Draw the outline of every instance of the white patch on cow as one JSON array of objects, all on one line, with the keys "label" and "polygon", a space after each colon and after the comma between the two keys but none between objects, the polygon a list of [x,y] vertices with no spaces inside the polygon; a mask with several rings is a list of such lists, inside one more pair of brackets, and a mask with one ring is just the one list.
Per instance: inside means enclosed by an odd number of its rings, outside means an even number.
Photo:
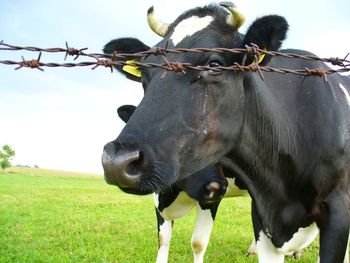
[{"label": "white patch on cow", "polygon": [[174,201],[170,206],[165,208],[161,213],[162,217],[167,220],[172,220],[183,217],[185,215],[196,205],[197,201],[191,198],[184,192],[180,192],[176,199]]},{"label": "white patch on cow", "polygon": [[343,92],[346,98],[348,104],[350,107],[350,96],[348,92],[344,86],[340,83],[339,82],[339,86]]},{"label": "white patch on cow", "polygon": [[173,43],[175,46],[182,41],[185,37],[190,36],[199,31],[205,28],[213,21],[213,17],[211,16],[200,17],[196,16],[193,16],[188,18],[181,21],[174,29],[174,31],[170,39],[171,39]]},{"label": "white patch on cow", "polygon": [[194,263],[202,263],[209,241],[213,226],[214,222],[211,213],[209,209],[205,210],[202,210],[199,204],[197,204],[197,210],[196,225],[194,231],[192,235],[191,243],[194,257]]},{"label": "white patch on cow", "polygon": [[169,221],[165,220],[163,224],[159,226],[159,247],[157,256],[156,263],[167,263],[168,261],[168,257],[170,244],[172,233],[172,225],[171,221]]},{"label": "white patch on cow", "polygon": [[159,204],[159,197],[158,199],[159,195],[157,193],[153,193],[153,198],[155,207],[158,208]]},{"label": "white patch on cow", "polygon": [[227,191],[226,189],[225,197],[231,197],[246,196],[248,194],[247,190],[243,190],[237,187],[237,185],[235,183],[235,178],[227,178],[228,184]]},{"label": "white patch on cow", "polygon": [[276,248],[272,243],[271,239],[262,231],[259,234],[259,238],[257,242],[257,250],[259,261],[259,263],[271,262],[276,263],[280,263],[284,262],[284,258],[287,254],[288,256],[293,255],[294,252],[299,251],[309,245],[316,237],[318,233],[318,229],[315,223],[305,228],[300,228],[287,243],[286,241],[281,248]]},{"label": "white patch on cow", "polygon": [[348,240],[347,247],[344,260],[344,263],[349,263],[350,262],[349,257],[349,242],[350,236],[349,234]]},{"label": "white patch on cow", "polygon": [[252,242],[249,248],[248,247],[247,255],[257,255],[257,248],[255,240],[255,238],[253,238]]},{"label": "white patch on cow", "polygon": [[318,233],[318,229],[315,222],[309,226],[305,228],[299,228],[297,232],[293,235],[292,239],[287,242],[285,242],[281,248],[278,248],[278,251],[286,255],[292,255],[295,251],[299,251],[309,245],[316,237]]},{"label": "white patch on cow", "polygon": [[267,237],[263,231],[260,231],[258,240],[256,243],[258,258],[259,263],[283,263],[284,261],[284,254],[280,253],[272,243],[270,238]]}]

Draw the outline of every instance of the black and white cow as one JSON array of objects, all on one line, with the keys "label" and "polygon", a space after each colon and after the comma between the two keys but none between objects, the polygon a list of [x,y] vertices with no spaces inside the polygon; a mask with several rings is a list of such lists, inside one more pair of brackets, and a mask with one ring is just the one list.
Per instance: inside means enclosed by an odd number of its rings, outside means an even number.
[{"label": "black and white cow", "polygon": [[[191,245],[195,263],[203,262],[204,257],[209,241],[218,208],[222,198],[245,196],[248,194],[246,188],[242,182],[237,182],[233,174],[227,171],[227,177],[223,172],[224,168],[219,165],[212,165],[178,182],[161,192],[153,194],[157,220],[158,238],[158,246],[157,263],[164,262],[168,262],[168,258],[174,220],[182,217],[186,215],[196,206],[196,225],[191,240]],[[118,115],[125,123],[129,120],[136,108],[134,105],[123,105],[118,108]],[[255,240],[254,238],[247,252],[247,256],[257,254]],[[298,259],[301,255],[300,251],[292,251],[294,252],[287,255]]]},{"label": "black and white cow", "polygon": [[[157,220],[158,234],[158,243],[159,245],[156,263],[168,262],[168,257],[173,225],[173,221],[186,215],[196,206],[196,224],[191,239],[191,243],[194,259],[194,263],[199,263],[203,262],[206,249],[208,245],[218,207],[223,197],[234,197],[247,195],[247,192],[243,185],[235,182],[235,178],[226,178],[223,173],[221,165],[212,165],[182,180],[177,182],[170,187],[161,192],[153,194]],[[118,115],[125,123],[129,120],[136,108],[134,105],[124,105],[118,108]],[[254,239],[247,253],[255,253],[255,241]]]},{"label": "black and white cow", "polygon": [[[258,252],[259,262],[284,262],[284,254],[303,247],[310,242],[310,238],[320,232],[320,249],[319,254],[321,263],[336,263],[344,261],[349,237],[350,215],[349,171],[350,111],[350,80],[337,74],[330,75],[327,82],[320,78],[310,77],[301,82],[302,77],[294,75],[265,74],[264,82],[256,72],[241,72],[189,71],[185,73],[167,72],[159,68],[140,68],[142,75],[142,84],[148,88],[144,98],[116,140],[105,146],[102,160],[106,181],[134,194],[146,194],[159,191],[215,163],[219,163],[244,182],[253,201],[252,216]],[[225,2],[222,7],[213,5],[188,11],[169,25],[157,23],[153,15],[153,10],[149,11],[154,30],[164,37],[156,46],[170,48],[215,47],[234,48],[253,43],[268,50],[278,50],[286,35],[288,25],[285,19],[275,15],[261,17],[252,24],[244,36],[237,31],[243,20],[233,5]],[[255,61],[253,57],[229,53],[208,52],[200,53],[167,54],[167,61],[188,63],[216,68],[242,62],[251,63]],[[267,54],[261,61],[261,65],[291,69],[328,67],[320,62],[276,57],[272,59]],[[131,40],[124,43],[125,50],[132,46],[140,51],[150,49],[136,41]],[[163,57],[151,55],[140,61],[163,64]],[[310,54],[304,51],[293,50],[295,54]]]},{"label": "black and white cow", "polygon": [[[155,208],[157,221],[158,237],[158,251],[156,261],[157,263],[168,262],[168,258],[174,220],[178,219],[186,215],[195,207],[196,209],[196,225],[191,240],[191,245],[195,263],[203,262],[205,253],[207,248],[218,208],[222,198],[245,196],[249,195],[243,182],[236,182],[234,175],[227,171],[227,178],[223,172],[226,169],[217,164],[206,168],[178,182],[161,192],[153,194]],[[137,107],[133,105],[123,105],[118,108],[118,116],[126,123],[134,112]],[[247,255],[254,255],[257,253],[255,240],[254,238],[247,252]],[[301,255],[300,251],[292,251],[294,252],[287,255],[298,259]],[[109,48],[115,42],[111,41]]]}]

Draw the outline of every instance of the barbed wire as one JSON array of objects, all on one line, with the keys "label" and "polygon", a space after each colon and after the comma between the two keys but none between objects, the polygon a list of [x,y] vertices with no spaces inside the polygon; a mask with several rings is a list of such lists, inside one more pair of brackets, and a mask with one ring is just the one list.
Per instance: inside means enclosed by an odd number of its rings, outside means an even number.
[{"label": "barbed wire", "polygon": [[[87,48],[82,48],[78,49],[70,47],[66,41],[65,48],[55,47],[57,48],[43,48],[28,46],[17,46],[8,44],[0,40],[0,51],[22,51],[39,52],[38,59],[26,60],[22,57],[22,61],[0,60],[0,64],[17,66],[15,70],[23,68],[35,68],[43,71],[43,67],[49,67],[53,68],[60,67],[70,68],[75,67],[91,67],[91,69],[95,69],[100,66],[110,68],[113,72],[113,66],[123,66],[127,65],[139,67],[152,68],[161,68],[168,71],[183,72],[190,70],[218,72],[217,73],[224,71],[258,72],[261,78],[264,79],[262,72],[273,72],[283,74],[294,74],[306,77],[311,76],[317,76],[322,77],[326,82],[327,78],[326,75],[336,73],[343,73],[350,72],[350,60],[347,59],[349,53],[343,58],[334,57],[328,58],[320,58],[314,55],[303,55],[292,53],[284,53],[276,51],[269,51],[259,48],[257,45],[253,44],[244,48],[190,48],[192,49],[184,48],[169,49],[156,47],[146,51],[129,54],[125,53],[101,54],[103,53],[86,53]],[[265,67],[255,63],[248,65],[241,65],[237,63],[227,67],[222,66],[213,68],[206,66],[195,66],[188,63],[169,62],[167,59],[167,54],[179,54],[188,52],[199,53],[209,52],[243,54],[245,62],[248,55],[253,55],[256,62],[261,55],[280,56],[285,58],[289,58],[319,61],[332,64],[341,68],[336,69],[316,68],[290,69]],[[69,56],[75,56],[74,61],[80,57],[88,57],[94,61],[88,61],[69,63],[47,63],[40,61],[42,52],[53,53],[64,53],[64,61]],[[163,56],[164,64],[134,62],[124,61],[127,59],[145,57],[151,55]]]}]

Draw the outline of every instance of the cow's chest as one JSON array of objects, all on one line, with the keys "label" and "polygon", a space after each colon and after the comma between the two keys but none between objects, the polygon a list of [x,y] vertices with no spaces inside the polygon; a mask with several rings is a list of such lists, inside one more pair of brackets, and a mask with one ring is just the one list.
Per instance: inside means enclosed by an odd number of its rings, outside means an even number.
[{"label": "cow's chest", "polygon": [[[269,237],[262,231],[259,232],[259,236],[256,244],[260,260],[261,258],[263,262],[275,262],[282,262],[281,259],[286,255],[292,256],[294,252],[299,251],[304,248],[308,246],[316,237],[318,233],[318,229],[315,222],[309,226],[304,228],[299,228],[297,232],[293,235],[291,239],[287,241],[285,241],[281,247],[276,247],[272,242],[270,237]],[[276,260],[279,259],[280,261]]]},{"label": "cow's chest", "polygon": [[318,233],[318,229],[315,222],[309,226],[304,228],[299,228],[298,230],[289,241],[286,241],[281,248],[278,248],[278,251],[286,255],[291,255],[296,251],[298,251],[308,246],[316,237]]},{"label": "cow's chest", "polygon": [[[172,220],[183,217],[185,215],[191,211],[196,205],[197,201],[188,196],[184,191],[181,191],[173,202],[171,203],[161,211],[159,211],[162,217],[167,220]],[[154,193],[155,204],[160,204],[158,202],[158,195]],[[159,207],[156,205],[156,209],[157,208]]]}]

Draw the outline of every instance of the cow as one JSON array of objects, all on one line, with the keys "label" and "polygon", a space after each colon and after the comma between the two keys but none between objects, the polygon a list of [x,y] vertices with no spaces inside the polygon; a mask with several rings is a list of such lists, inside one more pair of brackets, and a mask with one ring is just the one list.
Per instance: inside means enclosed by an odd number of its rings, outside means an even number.
[{"label": "cow", "polygon": [[[329,75],[327,81],[318,77],[305,78],[295,75],[265,74],[263,80],[257,72],[236,72],[226,71],[218,72],[214,69],[237,64],[257,63],[261,66],[295,69],[306,68],[328,68],[323,62],[294,58],[263,56],[257,59],[251,54],[220,53],[213,51],[204,53],[167,54],[167,61],[203,65],[213,69],[204,71],[168,72],[161,68],[140,67],[142,74],[142,84],[147,87],[144,98],[116,140],[105,145],[102,158],[106,182],[134,194],[146,194],[163,191],[171,185],[217,162],[245,183],[252,200],[252,217],[259,262],[284,262],[284,255],[306,246],[319,231],[320,238],[319,258],[321,263],[333,263],[347,261],[346,253],[349,235],[350,217],[349,176],[350,80],[338,74]],[[157,20],[152,8],[148,11],[153,30],[164,38],[154,47],[167,48],[219,47],[228,48],[242,47],[254,43],[266,50],[275,51],[279,49],[288,29],[288,24],[284,17],[276,15],[263,16],[255,20],[244,35],[237,31],[243,19],[232,3],[225,2],[218,5],[211,5],[187,11],[170,24],[164,24]],[[150,49],[141,42],[130,39],[121,44],[121,50],[143,51]],[[164,58],[155,54],[142,58],[140,62],[163,64]],[[308,56],[309,52],[298,50],[281,50]]]},{"label": "cow", "polygon": [[[233,174],[228,173],[227,178],[223,172],[224,168],[216,164],[216,165],[208,167],[176,183],[162,192],[153,194],[157,221],[158,237],[158,252],[156,262],[168,262],[168,258],[174,220],[182,217],[189,213],[196,206],[196,225],[191,240],[191,245],[195,263],[203,262],[204,257],[208,244],[219,204],[223,198],[232,197],[247,196],[246,188],[244,184],[233,177],[228,177]],[[137,107],[133,105],[124,105],[117,108],[118,115],[126,124]],[[257,251],[254,238],[247,252],[247,255],[255,255]],[[287,255],[297,259],[301,256],[301,251],[295,251]],[[114,42],[112,41],[107,44],[107,50]]]},{"label": "cow", "polygon": [[[208,167],[182,180],[177,182],[170,187],[161,192],[153,194],[157,220],[158,238],[158,251],[156,263],[168,262],[168,257],[172,233],[172,229],[174,220],[182,217],[189,213],[196,206],[196,225],[191,240],[191,245],[195,263],[203,262],[204,257],[209,241],[218,207],[223,197],[229,197],[246,196],[247,192],[243,184],[239,182],[235,182],[235,178],[226,178],[220,165],[216,164]],[[137,106],[129,105],[124,105],[118,108],[118,115],[124,122],[128,121],[135,110]],[[247,252],[251,254],[255,252],[255,239]],[[106,46],[104,50],[108,50],[109,44],[112,46],[113,42],[109,42]]]},{"label": "cow", "polygon": [[[242,182],[236,182],[236,178],[230,178],[225,176],[223,172],[223,167],[217,165],[206,168],[178,182],[162,192],[153,194],[157,221],[158,237],[158,251],[156,261],[157,263],[164,262],[168,262],[168,258],[174,220],[182,217],[189,213],[196,206],[196,225],[191,240],[191,245],[195,263],[203,262],[204,257],[208,244],[219,204],[223,198],[232,197],[247,196],[246,188]],[[117,108],[118,115],[126,124],[137,107],[133,105],[124,105]],[[257,251],[254,238],[247,252],[247,255],[255,255]],[[296,251],[287,255],[297,259],[301,256],[301,251]],[[114,46],[114,40],[105,45],[104,51],[111,51],[110,48]]]}]

